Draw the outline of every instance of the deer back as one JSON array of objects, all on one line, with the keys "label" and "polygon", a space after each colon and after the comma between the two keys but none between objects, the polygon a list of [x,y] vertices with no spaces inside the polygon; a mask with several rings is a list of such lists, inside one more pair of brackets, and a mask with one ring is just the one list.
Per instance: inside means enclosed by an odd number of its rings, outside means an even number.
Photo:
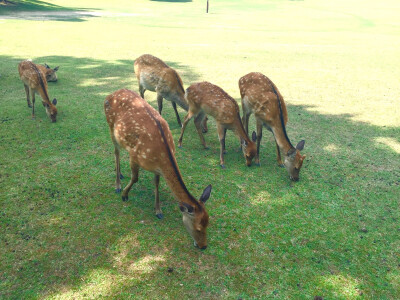
[{"label": "deer back", "polygon": [[235,124],[238,120],[240,121],[239,107],[235,100],[231,97],[221,88],[208,82],[193,83],[189,88],[186,89],[185,97],[194,113],[203,110],[207,114],[212,116],[218,122],[222,124]]}]

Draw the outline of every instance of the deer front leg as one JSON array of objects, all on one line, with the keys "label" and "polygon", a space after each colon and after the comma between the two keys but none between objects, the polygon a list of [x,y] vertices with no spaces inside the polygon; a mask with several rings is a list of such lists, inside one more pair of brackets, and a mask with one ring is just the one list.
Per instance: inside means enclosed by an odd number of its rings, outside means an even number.
[{"label": "deer front leg", "polygon": [[24,84],[25,92],[26,92],[27,102],[28,107],[30,108],[32,107],[29,94],[30,94],[29,90],[30,90],[28,86]]},{"label": "deer front leg", "polygon": [[281,159],[280,149],[276,141],[274,142],[276,142],[277,156],[277,160],[278,164],[280,167],[284,167],[284,165]]},{"label": "deer front leg", "polygon": [[122,193],[122,200],[124,201],[128,201],[128,194],[130,190],[134,183],[135,183],[139,180],[138,179],[139,166],[132,161],[132,159],[130,160],[131,172],[131,179],[127,186],[124,189]]},{"label": "deer front leg", "polygon": [[155,205],[156,215],[158,219],[162,219],[163,217],[162,211],[160,207],[159,194],[159,189],[160,175],[155,174],[154,178],[155,190]]},{"label": "deer front leg", "polygon": [[185,116],[184,121],[182,125],[181,132],[181,134],[178,141],[178,147],[181,148],[182,146],[182,142],[185,129],[188,123],[191,119],[193,117],[193,113],[189,110],[188,114]]},{"label": "deer front leg", "polygon": [[158,109],[161,116],[163,105],[163,97],[159,94],[157,94],[157,97]]},{"label": "deer front leg", "polygon": [[217,129],[220,142],[220,164],[221,168],[225,169],[224,160],[224,154],[226,153],[225,148],[225,142],[226,130],[228,130],[221,125],[222,124],[217,124]]},{"label": "deer front leg", "polygon": [[176,115],[177,121],[180,127],[182,127],[182,125],[179,114],[178,115],[177,107],[176,103],[172,101],[172,105],[174,109]]},{"label": "deer front leg", "polygon": [[203,145],[205,149],[209,149],[209,147],[207,147],[203,134],[201,127],[202,122],[205,117],[205,116],[204,112],[200,112],[195,118],[194,122],[199,136],[200,138],[200,140]]},{"label": "deer front leg", "polygon": [[248,134],[248,125],[250,113],[246,112],[248,111],[243,110],[243,114],[242,121],[246,134]]},{"label": "deer front leg", "polygon": [[263,122],[261,120],[257,119],[256,123],[257,137],[257,150],[255,158],[255,164],[258,166],[260,166],[259,152],[260,152],[260,145],[262,137]]}]

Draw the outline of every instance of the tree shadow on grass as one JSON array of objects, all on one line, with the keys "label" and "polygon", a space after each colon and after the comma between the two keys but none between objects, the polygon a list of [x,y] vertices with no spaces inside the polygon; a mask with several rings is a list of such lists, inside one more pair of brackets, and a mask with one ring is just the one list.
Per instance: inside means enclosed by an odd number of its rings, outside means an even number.
[{"label": "tree shadow on grass", "polygon": [[[67,298],[102,297],[174,298],[181,297],[225,298],[314,297],[349,298],[360,291],[372,298],[395,298],[397,288],[389,275],[394,274],[398,252],[398,201],[393,190],[399,185],[399,167],[398,153],[391,145],[399,142],[399,128],[377,126],[353,121],[351,115],[330,115],[317,113],[311,106],[289,106],[288,133],[293,142],[305,138],[307,159],[300,174],[300,183],[291,183],[285,170],[276,166],[274,141],[268,130],[264,134],[261,149],[261,167],[246,167],[241,153],[235,151],[239,143],[232,133],[227,136],[226,170],[221,170],[218,165],[219,144],[214,121],[210,120],[210,130],[206,137],[211,149],[207,151],[202,150],[192,121],[185,132],[185,147],[176,151],[177,161],[188,188],[197,198],[206,185],[213,183],[212,197],[206,204],[211,217],[209,229],[209,247],[204,253],[196,250],[184,229],[178,207],[163,180],[160,193],[165,220],[155,219],[152,174],[142,171],[130,194],[130,201],[124,204],[114,192],[113,149],[103,111],[103,103],[105,96],[120,88],[126,87],[137,91],[137,83],[133,73],[133,60],[104,61],[87,58],[60,56],[35,58],[34,62],[60,66],[58,83],[49,83],[49,94],[59,99],[60,118],[55,125],[48,120],[43,109],[39,106],[36,120],[30,120],[30,111],[26,106],[23,86],[18,77],[17,66],[20,59],[10,56],[0,56],[2,75],[0,85],[0,154],[0,184],[6,188],[0,196],[2,210],[0,214],[1,244],[0,296],[11,298],[62,296]],[[172,62],[167,64],[181,71],[186,86],[200,77],[190,67]],[[172,107],[165,108],[163,115],[172,127],[176,122]],[[122,161],[122,173],[130,174],[125,152]],[[154,106],[155,92],[145,96]],[[176,141],[180,131],[172,130]],[[250,127],[254,130],[254,117]]]},{"label": "tree shadow on grass", "polygon": [[94,11],[98,9],[89,9],[91,10],[80,8],[73,8],[56,5],[52,3],[35,0],[27,0],[23,1],[13,1],[13,5],[0,6],[0,19],[14,19],[29,20],[52,21],[82,22],[86,20],[84,18],[99,16]]}]

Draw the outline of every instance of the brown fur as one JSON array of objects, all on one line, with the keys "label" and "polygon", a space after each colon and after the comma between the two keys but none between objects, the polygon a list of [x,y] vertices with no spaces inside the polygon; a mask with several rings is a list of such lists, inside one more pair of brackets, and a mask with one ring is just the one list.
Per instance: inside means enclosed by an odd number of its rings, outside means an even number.
[{"label": "brown fur", "polygon": [[[24,84],[27,99],[28,107],[32,107],[32,117],[35,118],[35,95],[36,93],[40,95],[42,99],[43,106],[45,107],[47,115],[49,116],[52,122],[56,122],[57,110],[55,106],[57,102],[56,98],[51,102],[48,95],[48,90],[46,77],[41,68],[36,65],[30,61],[22,61],[18,66],[19,75]],[[30,95],[32,98],[32,104],[30,99]]]},{"label": "brown fur", "polygon": [[[296,182],[299,178],[299,174],[305,155],[301,156],[300,151],[304,146],[304,141],[301,141],[294,149],[287,135],[285,127],[288,120],[288,116],[286,106],[283,98],[276,86],[270,79],[261,73],[253,72],[242,77],[239,81],[239,86],[242,100],[243,118],[243,122],[246,132],[248,132],[248,121],[251,114],[254,113],[257,123],[257,154],[254,162],[259,165],[259,153],[260,143],[262,136],[262,127],[264,126],[274,134],[277,148],[277,160],[279,165],[285,166],[288,171],[290,178]],[[284,162],[282,162],[280,153],[282,150],[284,157]]]},{"label": "brown fur", "polygon": [[45,74],[47,82],[57,82],[58,78],[56,72],[57,72],[59,68],[58,66],[53,69],[54,68],[50,68],[46,63],[43,67],[43,65],[35,64],[43,74]]},{"label": "brown fur", "polygon": [[[227,129],[233,130],[240,139],[247,166],[250,166],[252,160],[256,153],[256,150],[254,141],[250,140],[242,125],[240,118],[239,107],[235,100],[231,97],[221,88],[208,82],[199,82],[191,85],[186,91],[185,97],[189,104],[189,109],[188,114],[185,118],[182,128],[181,135],[179,139],[179,145],[181,148],[184,131],[187,124],[192,117],[195,117],[194,122],[202,143],[205,148],[207,148],[203,135],[200,129],[200,125],[202,121],[207,115],[211,115],[216,120],[218,133],[220,141],[220,165],[224,168],[225,137]],[[253,136],[255,137],[255,132]]]},{"label": "brown fur", "polygon": [[[208,197],[202,196],[198,202],[187,190],[182,178],[174,155],[175,149],[173,138],[167,123],[158,112],[154,109],[136,93],[125,89],[121,89],[106,97],[104,104],[106,118],[110,128],[111,137],[115,147],[116,171],[116,191],[121,192],[119,157],[119,151],[121,147],[127,150],[129,154],[132,177],[130,182],[122,192],[122,199],[127,201],[129,191],[134,183],[138,181],[139,168],[155,173],[156,215],[161,218],[162,214],[159,202],[158,184],[160,176],[164,177],[176,200],[180,203],[180,207],[183,214],[183,220],[185,225],[198,247],[203,248],[207,247],[206,234],[206,229],[208,225],[208,216],[204,204]],[[208,191],[211,192],[211,186]]]}]

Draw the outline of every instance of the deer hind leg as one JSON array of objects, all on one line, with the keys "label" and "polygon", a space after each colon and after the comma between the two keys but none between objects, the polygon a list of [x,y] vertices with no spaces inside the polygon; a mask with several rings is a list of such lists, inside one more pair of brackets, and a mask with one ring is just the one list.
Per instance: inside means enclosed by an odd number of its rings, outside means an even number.
[{"label": "deer hind leg", "polygon": [[30,99],[30,97],[29,93],[30,95],[30,90],[28,86],[24,84],[25,92],[26,92],[27,104],[29,108],[33,108],[32,107]]},{"label": "deer hind leg", "polygon": [[139,81],[139,89],[140,95],[144,100],[144,93],[146,90],[140,83]]},{"label": "deer hind leg", "polygon": [[172,105],[174,109],[176,115],[177,121],[180,127],[182,127],[182,125],[179,114],[178,115],[177,107],[176,103],[173,101],[172,100]]},{"label": "deer hind leg", "polygon": [[114,144],[115,150],[114,148],[115,162],[116,180],[116,187],[115,191],[116,193],[120,193],[121,191],[121,180],[120,161],[120,153],[119,146],[114,137],[113,135],[112,139]]},{"label": "deer hind leg", "polygon": [[163,105],[163,97],[159,94],[157,94],[157,97],[158,109],[161,116]]},{"label": "deer hind leg", "polygon": [[128,194],[134,183],[138,182],[139,165],[138,165],[131,160],[133,159],[130,159],[131,173],[131,179],[127,186],[124,189],[122,193],[122,200],[124,201],[128,201]]},{"label": "deer hind leg", "polygon": [[225,138],[227,129],[223,126],[221,124],[217,124],[217,129],[220,142],[220,164],[221,168],[225,168],[224,161],[224,154],[226,153],[225,146]]},{"label": "deer hind leg", "polygon": [[30,95],[31,93],[32,101],[32,119],[35,119],[35,94],[34,90],[30,89],[29,90]]},{"label": "deer hind leg", "polygon": [[[260,166],[259,152],[260,152],[260,145],[262,137],[263,122],[261,120],[257,119],[256,121],[257,139],[257,150],[255,160],[255,164],[258,166]],[[248,119],[247,120],[248,122]]]},{"label": "deer hind leg", "polygon": [[194,123],[196,127],[198,134],[200,138],[200,140],[203,145],[205,149],[209,149],[209,147],[207,147],[203,134],[201,126],[202,123],[204,118],[206,117],[205,113],[201,111],[195,118],[194,121]]},{"label": "deer hind leg", "polygon": [[208,119],[207,116],[203,119],[202,126],[202,131],[203,133],[207,133],[208,132],[208,128],[207,123]]},{"label": "deer hind leg", "polygon": [[178,141],[178,147],[181,148],[182,146],[182,142],[185,129],[188,123],[194,115],[193,114],[190,110],[189,110],[188,114],[185,116],[184,121],[182,125],[181,132],[181,134]]},{"label": "deer hind leg", "polygon": [[162,219],[163,217],[162,211],[160,206],[159,195],[159,189],[160,175],[155,174],[154,178],[155,190],[155,206],[156,214],[157,218]]}]

